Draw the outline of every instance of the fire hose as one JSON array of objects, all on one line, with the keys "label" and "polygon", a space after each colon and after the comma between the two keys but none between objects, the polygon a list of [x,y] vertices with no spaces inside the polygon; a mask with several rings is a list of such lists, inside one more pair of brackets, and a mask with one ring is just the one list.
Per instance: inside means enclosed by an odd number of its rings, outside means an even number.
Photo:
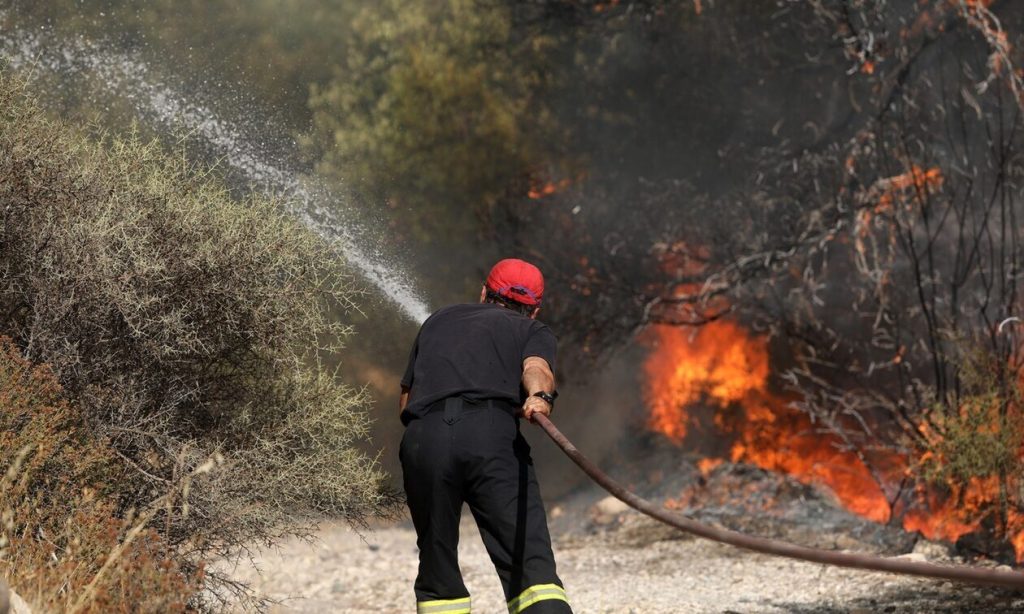
[{"label": "fire hose", "polygon": [[613,496],[638,511],[677,529],[714,541],[774,556],[780,556],[828,565],[933,578],[965,583],[991,585],[1024,590],[1024,573],[1012,571],[962,566],[947,566],[917,561],[858,553],[835,551],[806,547],[778,540],[753,536],[699,522],[671,512],[631,492],[607,475],[577,449],[555,426],[547,416],[535,413],[532,418],[577,466],[594,481]]}]

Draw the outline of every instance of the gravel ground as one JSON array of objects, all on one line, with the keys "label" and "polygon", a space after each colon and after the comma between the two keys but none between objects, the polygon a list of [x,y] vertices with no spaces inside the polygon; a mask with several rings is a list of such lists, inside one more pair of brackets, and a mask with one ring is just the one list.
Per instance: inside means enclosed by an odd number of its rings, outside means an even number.
[{"label": "gravel ground", "polygon": [[[1024,595],[995,589],[954,586],[949,583],[841,569],[760,555],[667,531],[645,518],[628,511],[609,526],[557,538],[555,545],[560,574],[576,613],[634,613],[773,612],[866,614],[872,612],[1024,612]],[[248,564],[237,566],[233,573],[279,603],[271,608],[271,613],[414,612],[412,585],[416,571],[415,533],[408,522],[374,528],[361,536],[344,526],[324,526],[316,543],[290,542],[254,561],[259,570]],[[470,517],[463,522],[459,561],[477,613],[498,613],[506,611],[499,583]]]}]

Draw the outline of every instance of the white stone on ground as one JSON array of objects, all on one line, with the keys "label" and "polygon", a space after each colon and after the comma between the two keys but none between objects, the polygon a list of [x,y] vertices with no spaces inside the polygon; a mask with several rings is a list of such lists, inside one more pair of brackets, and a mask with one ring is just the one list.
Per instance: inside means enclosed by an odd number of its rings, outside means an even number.
[{"label": "white stone on ground", "polygon": [[[796,609],[836,608],[840,611],[897,590],[953,592],[956,588],[934,581],[836,568],[750,553],[703,540],[688,538],[625,542],[615,531],[555,540],[559,572],[576,613],[625,613],[784,612]],[[273,613],[346,613],[415,612],[412,586],[418,564],[414,532],[408,522],[371,530],[361,537],[346,526],[324,526],[317,543],[289,542],[258,560],[262,576],[247,564],[235,568],[234,576],[248,581],[261,592],[283,602],[269,610]],[[474,612],[497,613],[506,611],[501,587],[471,518],[463,521],[459,553],[465,581],[472,595]]]}]

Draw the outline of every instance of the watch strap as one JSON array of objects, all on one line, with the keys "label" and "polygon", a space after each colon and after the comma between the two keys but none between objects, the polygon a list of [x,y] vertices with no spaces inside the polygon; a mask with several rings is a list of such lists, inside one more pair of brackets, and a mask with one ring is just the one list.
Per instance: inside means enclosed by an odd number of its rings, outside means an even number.
[{"label": "watch strap", "polygon": [[558,395],[556,390],[553,394],[542,390],[537,392],[532,395],[538,397],[542,399],[553,406],[554,402]]}]

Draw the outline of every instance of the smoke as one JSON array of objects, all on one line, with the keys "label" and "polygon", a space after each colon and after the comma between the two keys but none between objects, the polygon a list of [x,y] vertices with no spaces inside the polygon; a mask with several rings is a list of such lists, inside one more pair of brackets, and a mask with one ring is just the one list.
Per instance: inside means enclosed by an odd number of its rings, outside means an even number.
[{"label": "smoke", "polygon": [[[551,418],[570,439],[580,445],[581,450],[593,461],[607,468],[612,475],[622,475],[615,463],[619,458],[637,453],[635,435],[645,420],[640,377],[635,366],[642,362],[644,350],[636,344],[628,344],[606,362],[595,368],[586,379],[578,378],[559,384],[559,398]],[[538,426],[523,422],[520,429],[532,447],[532,454],[538,468],[543,496],[548,500],[555,500],[589,482],[586,477],[548,438]]]}]

